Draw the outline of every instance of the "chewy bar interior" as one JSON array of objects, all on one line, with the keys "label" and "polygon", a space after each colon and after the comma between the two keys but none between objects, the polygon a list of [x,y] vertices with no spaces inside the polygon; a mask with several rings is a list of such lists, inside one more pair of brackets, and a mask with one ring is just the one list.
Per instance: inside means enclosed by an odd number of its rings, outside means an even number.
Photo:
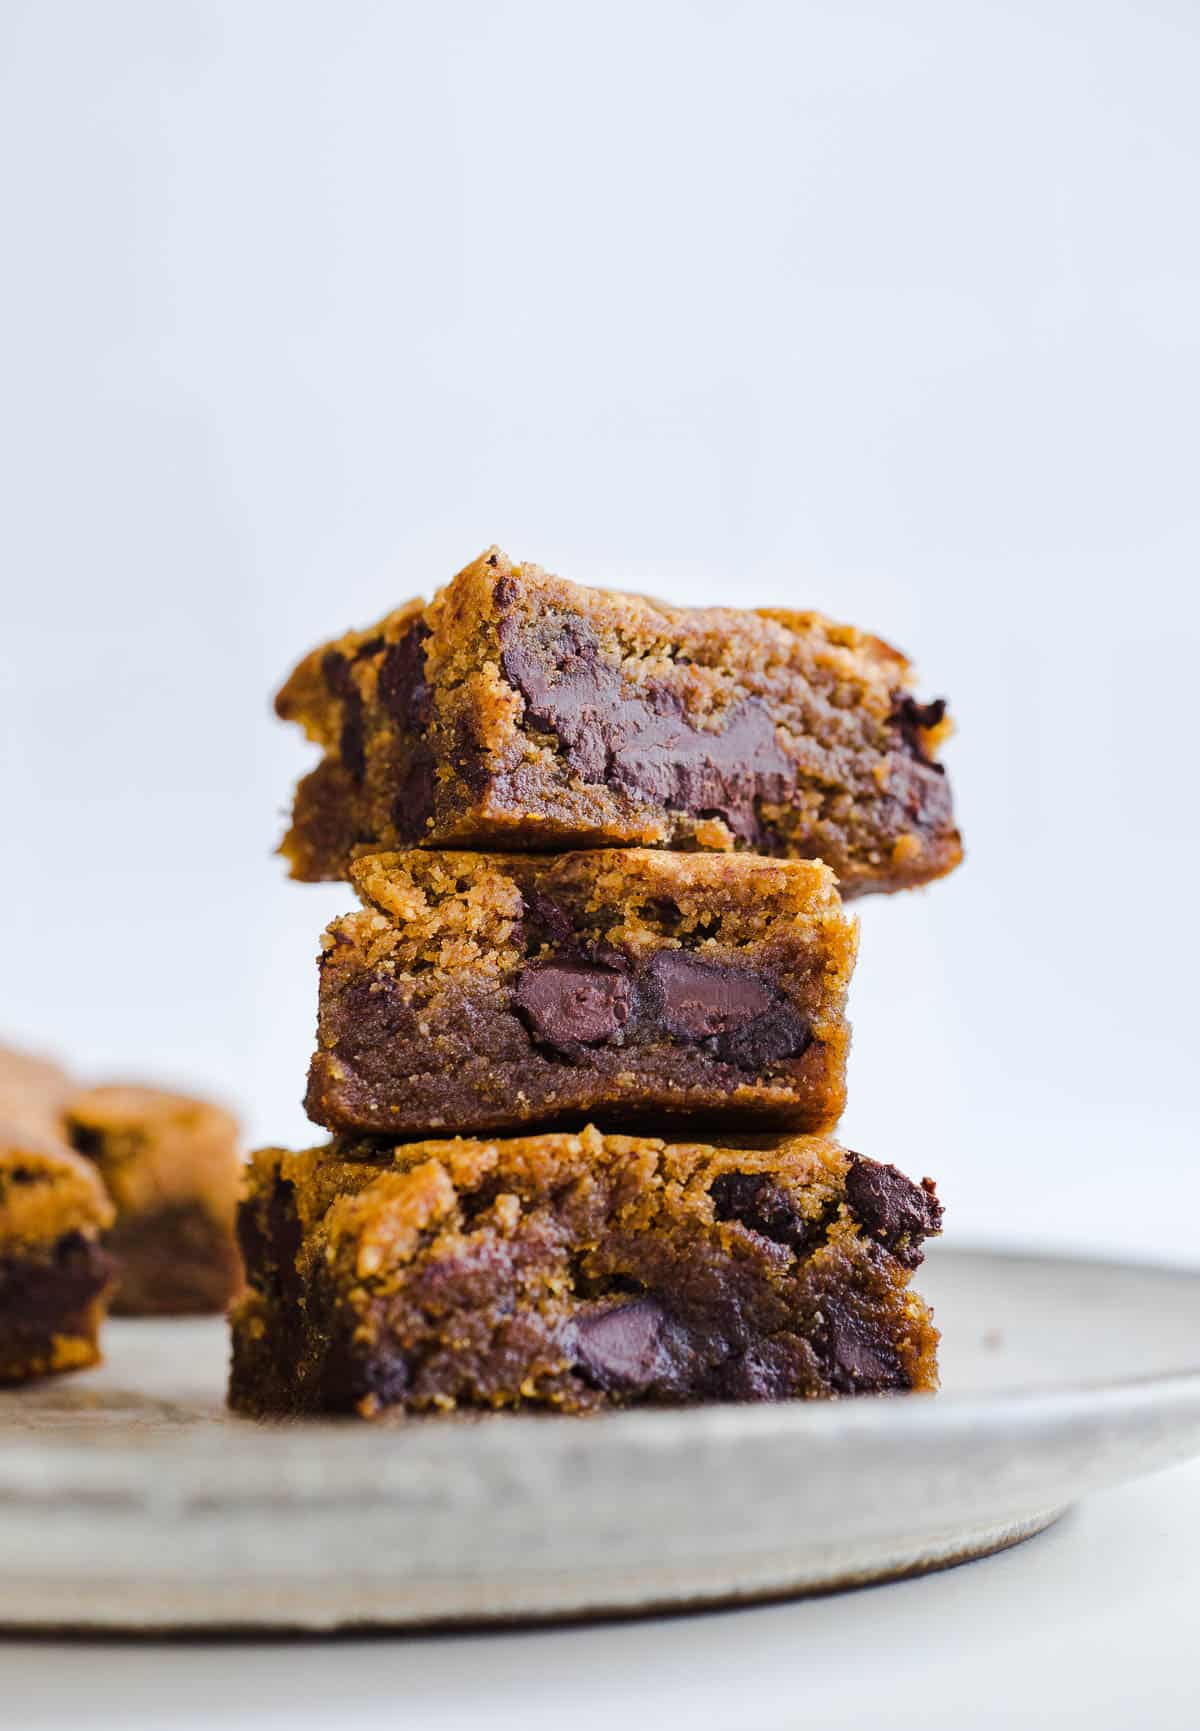
[{"label": "chewy bar interior", "polygon": [[98,1335],[113,1284],[114,1262],[100,1244],[99,1234],[112,1220],[113,1210],[96,1170],[69,1149],[34,1131],[0,1124],[0,1385],[89,1366],[99,1360]]},{"label": "chewy bar interior", "polygon": [[228,1112],[209,1102],[144,1086],[108,1085],[74,1092],[63,1106],[63,1130],[74,1148],[95,1164],[115,1204],[116,1217],[103,1242],[117,1259],[121,1279],[111,1307],[115,1315],[169,1315],[222,1311],[240,1285],[241,1273],[235,1234],[235,1217],[242,1170],[237,1123]]},{"label": "chewy bar interior", "polygon": [[492,549],[455,577],[428,606],[411,601],[368,630],[353,632],[305,657],[277,697],[278,714],[301,724],[326,755],[299,787],[284,849],[294,876],[308,880],[342,877],[356,853],[413,846],[561,849],[617,845],[749,851],[827,861],[846,896],[918,885],[950,872],[962,854],[938,747],[949,727],[943,703],[915,699],[906,658],[875,637],[808,612],[681,607],[574,585]]},{"label": "chewy bar interior", "polygon": [[925,1237],[939,1229],[941,1211],[932,1188],[820,1137],[791,1138],[756,1147],[727,1147],[607,1134],[591,1129],[501,1141],[465,1140],[401,1144],[337,1142],[302,1154],[265,1149],[253,1158],[239,1225],[250,1285],[233,1310],[232,1405],[258,1415],[354,1410],[367,1417],[395,1407],[420,1412],[533,1405],[571,1413],[644,1401],[758,1401],[933,1389],[937,1335],[929,1309],[908,1285]]},{"label": "chewy bar interior", "polygon": [[305,1103],[311,1118],[332,1129],[406,1135],[492,1131],[600,1118],[605,1124],[664,1122],[695,1112],[709,1120],[828,1129],[841,1115],[849,1031],[844,1014],[857,928],[840,903],[831,872],[819,862],[613,849],[552,856],[422,851],[366,856],[350,869],[365,910],[332,922],[322,943],[318,1042]]}]

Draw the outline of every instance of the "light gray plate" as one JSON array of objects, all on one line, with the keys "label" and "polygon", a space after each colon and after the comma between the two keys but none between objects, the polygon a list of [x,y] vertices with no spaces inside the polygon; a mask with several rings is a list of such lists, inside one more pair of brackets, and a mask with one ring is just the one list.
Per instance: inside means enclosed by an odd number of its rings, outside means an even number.
[{"label": "light gray plate", "polygon": [[976,1557],[1032,1535],[1081,1495],[1200,1452],[1200,1275],[1119,1265],[935,1249],[919,1278],[944,1330],[943,1395],[840,1403],[645,1411],[581,1420],[509,1416],[377,1426],[352,1422],[260,1427],[222,1412],[226,1333],[220,1321],[110,1323],[102,1370],[0,1395],[0,1625],[34,1627],[326,1629],[552,1617],[692,1605],[847,1586]]}]

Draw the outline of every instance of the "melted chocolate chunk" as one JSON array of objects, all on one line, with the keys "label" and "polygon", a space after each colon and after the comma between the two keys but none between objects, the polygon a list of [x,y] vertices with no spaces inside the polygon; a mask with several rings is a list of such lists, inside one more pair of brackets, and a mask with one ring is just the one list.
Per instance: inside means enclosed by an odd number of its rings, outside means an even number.
[{"label": "melted chocolate chunk", "polygon": [[572,919],[566,908],[552,897],[531,886],[523,891],[524,919],[536,938],[559,949],[566,949],[575,935]]},{"label": "melted chocolate chunk", "polygon": [[896,693],[893,698],[892,725],[896,727],[908,751],[922,763],[940,769],[925,752],[922,731],[932,729],[940,725],[946,714],[947,704],[945,699],[937,699],[923,705],[907,693]]},{"label": "melted chocolate chunk", "polygon": [[911,1381],[903,1368],[893,1343],[879,1326],[833,1298],[828,1296],[823,1302],[823,1323],[813,1336],[813,1345],[828,1381],[835,1391],[845,1394],[859,1394],[911,1388]]},{"label": "melted chocolate chunk", "polygon": [[392,819],[399,841],[414,842],[421,839],[433,814],[436,784],[434,758],[422,743],[414,750],[392,806]]},{"label": "melted chocolate chunk", "polygon": [[244,1200],[239,1204],[236,1222],[236,1234],[244,1265],[251,1272],[257,1288],[275,1297],[298,1292],[300,1282],[296,1264],[301,1244],[302,1232],[294,1201],[294,1188],[291,1182],[276,1175],[265,1213],[265,1222],[260,1224],[259,1211],[250,1200]]},{"label": "melted chocolate chunk", "polygon": [[680,951],[662,951],[653,957],[647,970],[651,998],[658,1021],[675,1038],[707,1043],[720,1061],[758,1070],[803,1053],[812,1038],[808,1021],[786,1001],[773,985],[748,971],[700,961]]},{"label": "melted chocolate chunk", "polygon": [[633,798],[698,815],[718,815],[740,837],[755,842],[761,831],[756,802],[783,803],[795,782],[796,766],[780,745],[769,709],[760,698],[747,698],[730,711],[719,733],[694,727],[676,693],[662,686],[638,688],[601,657],[597,636],[586,620],[552,616],[531,626],[505,611],[510,599],[497,584],[501,660],[505,677],[525,698],[527,718],[559,739],[569,765],[584,782],[603,783]]},{"label": "melted chocolate chunk", "polygon": [[388,648],[381,662],[378,677],[379,697],[385,709],[402,726],[413,731],[423,731],[429,723],[432,703],[431,689],[427,683],[424,644],[429,635],[428,627],[420,621]]},{"label": "melted chocolate chunk", "polygon": [[916,1268],[923,1259],[921,1240],[940,1231],[943,1210],[933,1180],[926,1178],[917,1186],[893,1165],[882,1163],[854,1154],[847,1174],[845,1186],[847,1204],[864,1232],[886,1247],[905,1267]]},{"label": "melted chocolate chunk", "polygon": [[778,995],[764,980],[744,970],[698,961],[683,951],[665,950],[653,955],[646,972],[655,996],[657,1017],[667,1032],[678,1038],[696,1041],[731,1032],[761,1016],[775,1004]]},{"label": "melted chocolate chunk", "polygon": [[807,1253],[823,1239],[825,1219],[809,1220],[796,1207],[789,1195],[776,1181],[761,1173],[729,1172],[720,1175],[712,1184],[710,1192],[717,1220],[736,1220],[749,1229],[800,1254]]},{"label": "melted chocolate chunk", "polygon": [[892,754],[889,761],[887,791],[891,799],[902,808],[907,822],[921,829],[939,833],[953,830],[953,808],[952,797],[943,766],[905,755]]},{"label": "melted chocolate chunk", "polygon": [[660,1303],[649,1296],[624,1304],[581,1311],[570,1326],[570,1350],[582,1375],[605,1392],[643,1393],[658,1385],[675,1386],[679,1380],[682,1342]]},{"label": "melted chocolate chunk", "polygon": [[362,698],[352,674],[350,662],[339,652],[330,650],[322,657],[322,675],[329,690],[342,704],[342,718],[338,752],[343,764],[355,782],[361,782],[365,774],[365,733]]},{"label": "melted chocolate chunk", "polygon": [[399,1036],[413,1034],[416,1018],[410,997],[387,975],[378,975],[354,980],[339,993],[337,1023],[339,1034],[336,1050],[340,1056],[351,1057],[367,1051]]},{"label": "melted chocolate chunk", "polygon": [[811,1029],[806,1019],[788,1003],[780,1002],[755,1020],[721,1037],[716,1044],[717,1055],[724,1061],[747,1070],[760,1071],[780,1062],[800,1057],[812,1041]]},{"label": "melted chocolate chunk", "polygon": [[95,1242],[76,1230],[60,1236],[47,1255],[22,1254],[0,1259],[0,1300],[6,1333],[17,1339],[22,1335],[52,1334],[64,1322],[74,1326],[74,1320],[103,1290],[115,1273],[115,1261]]},{"label": "melted chocolate chunk", "polygon": [[739,1402],[759,1402],[785,1400],[794,1397],[804,1381],[794,1341],[785,1342],[766,1339],[751,1346],[720,1364],[709,1380],[716,1398]]},{"label": "melted chocolate chunk", "polygon": [[357,1401],[372,1396],[384,1407],[402,1399],[410,1384],[411,1374],[407,1359],[396,1347],[380,1343],[374,1346],[369,1355],[359,1363],[354,1379],[354,1396]]},{"label": "melted chocolate chunk", "polygon": [[575,1046],[600,1044],[615,1037],[626,1027],[632,1013],[632,988],[629,978],[621,972],[591,963],[557,960],[530,964],[521,975],[516,992],[516,1003],[536,1038],[557,1049],[568,1051]]},{"label": "melted chocolate chunk", "polygon": [[67,1134],[72,1147],[79,1153],[94,1161],[98,1161],[102,1157],[105,1146],[105,1136],[103,1131],[95,1126],[78,1123],[69,1118],[67,1124]]}]

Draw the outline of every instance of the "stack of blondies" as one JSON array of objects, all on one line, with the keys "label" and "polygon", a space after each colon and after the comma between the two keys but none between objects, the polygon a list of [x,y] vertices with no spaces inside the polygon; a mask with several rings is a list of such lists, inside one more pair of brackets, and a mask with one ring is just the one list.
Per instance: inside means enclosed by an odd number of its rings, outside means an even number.
[{"label": "stack of blondies", "polygon": [[231,1404],[250,1413],[538,1406],[572,1412],[643,1401],[763,1400],[935,1387],[937,1330],[909,1280],[942,1214],[933,1188],[830,1139],[845,1102],[846,1002],[857,937],[844,898],[922,884],[951,870],[962,856],[938,749],[948,727],[943,704],[915,700],[905,658],[879,640],[809,612],[682,608],[577,586],[490,550],[440,591],[305,657],[276,700],[325,753],[299,789],[284,851],[300,880],[349,879],[362,905],[326,930],[320,962],[319,1024],[306,1105],[333,1139],[301,1154],[268,1148],[253,1158],[239,1226],[249,1285],[234,1310]]}]

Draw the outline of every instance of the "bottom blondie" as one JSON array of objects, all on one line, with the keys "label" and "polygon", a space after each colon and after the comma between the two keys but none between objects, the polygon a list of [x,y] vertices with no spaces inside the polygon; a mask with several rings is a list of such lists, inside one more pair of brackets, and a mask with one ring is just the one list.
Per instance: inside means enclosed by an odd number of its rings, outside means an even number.
[{"label": "bottom blondie", "polygon": [[45,1374],[85,1367],[99,1360],[98,1333],[113,1285],[114,1263],[98,1242],[99,1232],[111,1223],[113,1210],[95,1168],[66,1148],[34,1132],[0,1127],[0,1383],[22,1381]]},{"label": "bottom blondie", "polygon": [[394,1145],[342,1140],[299,1154],[269,1148],[253,1157],[239,1223],[249,1287],[233,1309],[232,1407],[254,1415],[353,1410],[369,1418],[390,1407],[419,1411],[539,1405],[571,1413],[642,1401],[767,1400],[935,1388],[937,1332],[928,1306],[907,1287],[925,1237],[940,1230],[941,1208],[929,1179],[920,1185],[821,1136],[762,1139],[748,1146],[714,1146],[586,1131],[505,1140],[450,1140]]}]

